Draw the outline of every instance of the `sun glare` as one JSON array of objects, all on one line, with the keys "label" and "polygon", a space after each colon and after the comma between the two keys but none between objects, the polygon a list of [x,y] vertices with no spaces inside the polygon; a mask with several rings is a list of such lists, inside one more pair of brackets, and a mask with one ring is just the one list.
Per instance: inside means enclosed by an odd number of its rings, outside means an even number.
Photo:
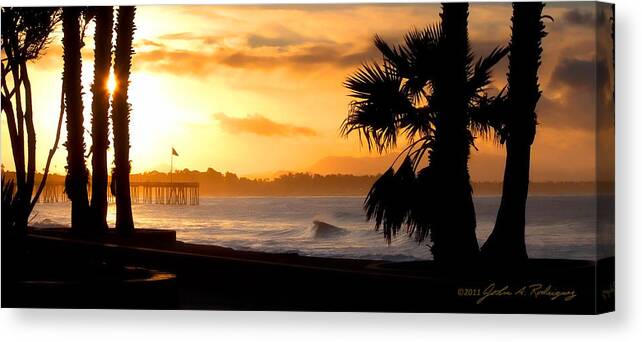
[{"label": "sun glare", "polygon": [[107,82],[107,86],[106,84],[109,93],[112,94],[113,94],[114,90],[116,89],[117,85],[116,79],[113,72],[110,72]]}]

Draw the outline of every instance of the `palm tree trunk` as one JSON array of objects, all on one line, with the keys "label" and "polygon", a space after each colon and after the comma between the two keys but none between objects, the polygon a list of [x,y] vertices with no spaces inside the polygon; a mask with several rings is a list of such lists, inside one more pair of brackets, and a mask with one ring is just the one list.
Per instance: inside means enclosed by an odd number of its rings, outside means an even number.
[{"label": "palm tree trunk", "polygon": [[128,94],[129,80],[133,50],[132,46],[134,26],[135,7],[129,6],[120,6],[118,12],[118,22],[116,28],[117,36],[115,54],[114,71],[118,85],[113,94],[112,111],[112,118],[114,133],[115,163],[114,175],[111,180],[116,184],[111,188],[115,189],[116,205],[116,228],[120,234],[128,234],[133,232],[134,226],[131,205],[130,183],[129,179],[130,171],[129,150],[130,146],[129,131],[130,105],[128,101]]},{"label": "palm tree trunk", "polygon": [[475,233],[476,223],[468,165],[471,137],[468,127],[466,86],[470,56],[470,50],[468,38],[468,3],[444,3],[442,14],[442,24],[446,57],[443,63],[443,78],[436,84],[442,89],[435,89],[439,94],[443,112],[437,123],[434,149],[430,161],[437,178],[438,206],[436,223],[431,235],[433,243],[432,250],[435,260],[442,260],[448,262],[460,262],[474,259],[479,253],[479,248]]},{"label": "palm tree trunk", "polygon": [[72,230],[79,232],[85,232],[92,229],[88,223],[87,216],[89,207],[87,190],[88,172],[86,167],[84,154],[85,150],[83,120],[82,87],[81,82],[81,38],[79,22],[81,11],[79,7],[64,7],[63,12],[63,33],[64,67],[63,82],[65,89],[65,97],[67,113],[67,138],[66,147],[68,151],[67,162],[67,176],[65,182],[65,189],[69,198],[72,202],[71,219]]},{"label": "palm tree trunk", "polygon": [[108,175],[107,167],[108,129],[109,94],[107,83],[111,66],[113,19],[113,7],[97,7],[96,12],[95,50],[94,61],[94,78],[91,90],[93,94],[92,109],[92,139],[93,143],[92,166],[92,187],[91,206],[94,224],[102,231],[106,231],[108,227],[106,219],[108,206],[107,199]]},{"label": "palm tree trunk", "polygon": [[528,259],[525,243],[525,215],[529,181],[530,151],[536,132],[536,116],[535,109],[541,94],[538,81],[538,71],[541,61],[541,40],[546,35],[542,18],[543,3],[513,3],[512,36],[510,45],[508,82],[509,112],[506,120],[507,138],[507,151],[502,198],[494,230],[482,248],[482,253],[485,257],[506,262],[518,262]]},{"label": "palm tree trunk", "polygon": [[494,229],[489,238],[482,247],[482,255],[491,259],[518,262],[528,258],[525,243],[525,213],[529,182],[530,156],[530,144],[511,141],[507,141],[507,152],[502,193],[502,198]]}]

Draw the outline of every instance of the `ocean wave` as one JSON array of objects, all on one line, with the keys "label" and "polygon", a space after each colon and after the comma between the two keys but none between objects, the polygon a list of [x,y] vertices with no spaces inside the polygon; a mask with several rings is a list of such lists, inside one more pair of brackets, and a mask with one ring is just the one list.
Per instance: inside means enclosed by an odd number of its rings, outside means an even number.
[{"label": "ocean wave", "polygon": [[314,238],[330,238],[347,234],[348,230],[333,225],[322,221],[314,220],[310,231],[310,235]]}]

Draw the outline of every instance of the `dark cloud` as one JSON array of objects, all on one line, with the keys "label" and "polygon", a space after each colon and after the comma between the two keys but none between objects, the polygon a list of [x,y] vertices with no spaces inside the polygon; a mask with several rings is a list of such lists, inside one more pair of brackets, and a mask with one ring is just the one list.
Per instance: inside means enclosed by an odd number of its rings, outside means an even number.
[{"label": "dark cloud", "polygon": [[565,22],[571,25],[588,26],[594,28],[596,24],[600,24],[605,22],[606,16],[603,11],[597,11],[597,16],[595,13],[588,11],[584,11],[576,8],[565,11],[562,18]]},{"label": "dark cloud", "polygon": [[558,128],[594,131],[597,125],[605,125],[612,124],[613,95],[612,80],[607,62],[603,60],[585,60],[570,58],[564,58],[555,68],[549,86],[544,88],[544,93],[538,104],[538,121],[543,125]]},{"label": "dark cloud", "polygon": [[596,65],[595,60],[585,60],[573,58],[564,58],[555,68],[551,80],[551,86],[557,88],[565,86],[579,88],[595,87]]},{"label": "dark cloud", "polygon": [[563,15],[563,19],[570,24],[577,25],[595,25],[595,16],[593,13],[579,10],[580,9],[573,9],[566,11]]},{"label": "dark cloud", "polygon": [[577,130],[590,131],[594,129],[595,125],[596,115],[595,117],[596,108],[594,99],[595,95],[585,90],[576,92],[570,92],[561,98],[548,97],[545,93],[540,99],[537,106],[538,124],[544,128]]},{"label": "dark cloud", "polygon": [[299,136],[310,137],[318,135],[317,131],[311,128],[276,122],[259,114],[250,115],[243,118],[230,117],[224,113],[216,113],[212,117],[218,121],[221,128],[227,132],[235,134],[240,133],[247,133],[262,136],[269,136],[294,137]]}]

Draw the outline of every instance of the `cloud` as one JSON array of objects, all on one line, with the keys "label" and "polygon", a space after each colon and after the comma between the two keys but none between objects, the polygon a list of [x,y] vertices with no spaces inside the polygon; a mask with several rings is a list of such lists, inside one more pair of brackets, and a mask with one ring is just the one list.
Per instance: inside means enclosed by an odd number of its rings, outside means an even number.
[{"label": "cloud", "polygon": [[564,24],[579,26],[585,26],[594,29],[596,25],[600,25],[608,21],[607,20],[608,14],[603,11],[599,11],[600,7],[594,4],[590,4],[592,5],[584,9],[576,8],[570,9],[564,12],[561,16]]},{"label": "cloud", "polygon": [[593,88],[595,83],[596,64],[595,60],[585,60],[573,58],[564,58],[554,69],[550,85],[555,88],[563,87],[565,86],[577,88],[585,88],[589,87]]},{"label": "cloud", "polygon": [[247,38],[247,42],[249,46],[254,47],[286,47],[294,45],[299,45],[305,42],[305,40],[303,37],[295,35],[291,36],[269,37],[262,35],[254,34],[250,34]]},{"label": "cloud", "polygon": [[565,57],[554,67],[548,87],[544,87],[544,92],[538,104],[537,110],[540,123],[545,126],[560,129],[582,130],[591,132],[595,130],[597,118],[601,117],[610,103],[608,97],[612,94],[609,87],[608,77],[603,75],[608,72],[604,61],[589,60]]},{"label": "cloud", "polygon": [[311,128],[276,122],[259,114],[255,114],[249,115],[243,118],[230,117],[224,113],[214,113],[213,118],[218,121],[221,128],[230,133],[247,133],[262,136],[269,136],[294,137],[299,136],[310,137],[317,136],[318,132]]},{"label": "cloud", "polygon": [[[185,74],[204,78],[221,67],[258,70],[284,69],[306,71],[312,66],[330,66],[340,68],[356,67],[366,60],[380,57],[371,44],[365,44],[361,41],[341,42],[323,35],[302,33],[281,22],[261,23],[260,29],[248,31],[239,30],[227,32],[228,28],[207,33],[195,33],[182,31],[160,35],[153,39],[149,38],[137,41],[137,51],[133,66],[154,71],[180,75]],[[197,7],[202,11],[208,8]]]},{"label": "cloud", "polygon": [[165,34],[158,37],[161,41],[182,41],[186,42],[193,43],[194,41],[199,42],[204,45],[212,45],[219,44],[223,39],[223,37],[219,35],[196,34],[188,32],[179,32],[177,33]]},{"label": "cloud", "polygon": [[134,56],[134,66],[142,68],[147,68],[155,71],[176,74],[190,74],[195,76],[204,77],[222,66],[236,68],[270,70],[279,68],[304,69],[314,65],[329,65],[344,68],[357,66],[362,62],[376,57],[377,55],[373,48],[367,48],[362,50],[354,49],[346,45],[333,45],[320,43],[318,44],[308,44],[304,46],[286,50],[265,48],[242,48],[238,49],[222,48],[214,50],[200,50],[163,48],[140,51]]},{"label": "cloud", "polygon": [[135,54],[133,60],[133,66],[136,70],[140,68],[160,72],[182,75],[187,74],[203,76],[212,71],[215,64],[208,62],[208,57],[206,53],[199,52],[188,50],[160,48],[144,51],[140,51]]},{"label": "cloud", "polygon": [[557,98],[549,97],[544,94],[540,99],[537,106],[538,121],[539,125],[538,130],[545,129],[560,129],[590,131],[594,130],[595,126],[595,101],[587,100],[588,99],[594,98],[594,94],[583,91],[575,93],[569,93],[563,97]]},{"label": "cloud", "polygon": [[564,20],[571,24],[578,25],[595,25],[595,17],[593,13],[589,12],[581,11],[576,8],[564,12],[563,17]]},{"label": "cloud", "polygon": [[135,47],[138,48],[152,47],[155,48],[163,48],[166,46],[165,45],[159,42],[147,39],[142,39],[134,43]]},{"label": "cloud", "polygon": [[309,36],[303,35],[281,24],[269,24],[264,27],[260,34],[253,32],[246,34],[244,37],[248,47],[253,48],[269,47],[284,48],[299,46],[304,46],[308,44],[333,44],[333,41],[317,36]]}]

